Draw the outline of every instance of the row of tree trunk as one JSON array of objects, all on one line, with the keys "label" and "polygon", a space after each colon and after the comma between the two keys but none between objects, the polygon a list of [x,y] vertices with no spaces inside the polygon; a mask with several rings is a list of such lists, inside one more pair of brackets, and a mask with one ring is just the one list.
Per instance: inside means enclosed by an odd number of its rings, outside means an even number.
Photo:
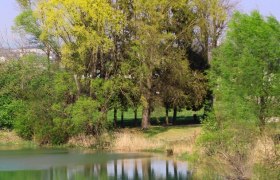
[{"label": "row of tree trunk", "polygon": [[[177,107],[174,107],[173,110],[173,115],[172,119],[171,124],[175,124],[175,123],[177,119],[177,111],[178,111]],[[118,112],[117,108],[114,108],[114,122],[113,120],[114,127],[117,127],[117,123],[118,119],[117,114]],[[169,116],[169,108],[166,108],[165,121],[166,125],[170,125]],[[137,125],[138,121],[138,117],[137,115],[138,111],[136,108],[134,111],[134,125]],[[123,128],[125,127],[124,120],[124,110],[121,110],[121,127]],[[150,112],[148,112],[149,114],[150,117]]]}]

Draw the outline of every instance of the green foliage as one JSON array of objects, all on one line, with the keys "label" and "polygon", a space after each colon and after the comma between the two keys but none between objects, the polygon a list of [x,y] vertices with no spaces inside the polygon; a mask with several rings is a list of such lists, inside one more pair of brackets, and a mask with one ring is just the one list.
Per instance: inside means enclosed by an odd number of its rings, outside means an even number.
[{"label": "green foliage", "polygon": [[229,26],[227,37],[223,45],[219,48],[215,54],[210,75],[214,84],[218,86],[213,90],[217,97],[217,101],[221,101],[231,103],[232,108],[231,112],[240,118],[245,117],[249,120],[252,120],[253,116],[257,116],[260,126],[263,126],[270,117],[275,117],[279,116],[279,109],[277,105],[279,102],[280,93],[280,88],[279,84],[280,80],[280,72],[279,59],[280,53],[279,48],[276,48],[280,40],[279,36],[280,24],[272,17],[265,19],[257,12],[253,12],[251,15],[247,15],[239,13],[235,14]]},{"label": "green foliage", "polygon": [[12,125],[13,112],[15,108],[12,105],[12,98],[7,95],[4,95],[0,96],[0,128],[12,128],[13,123]]},{"label": "green foliage", "polygon": [[[186,108],[196,110],[200,109],[205,98],[207,87],[204,74],[190,69],[189,49],[197,37],[192,36],[194,28],[201,22],[210,24],[200,13],[205,8],[200,1],[193,1],[193,3],[183,0],[172,2],[165,0],[112,1],[102,0],[95,1],[89,0],[51,0],[33,1],[19,0],[18,4],[22,7],[22,12],[15,20],[15,30],[32,38],[49,55],[54,52],[57,56],[57,66],[50,60],[34,56],[28,56],[3,64],[0,79],[1,92],[0,115],[0,123],[9,128],[15,128],[20,135],[27,139],[34,139],[41,143],[51,143],[58,144],[66,142],[70,137],[82,133],[91,134],[99,136],[108,129],[107,113],[114,109],[124,111],[132,108],[135,113],[141,104],[142,106],[143,127],[147,129],[152,111],[160,110],[162,106],[168,106],[180,109]],[[222,6],[215,18],[224,23],[226,16]],[[217,7],[219,3],[209,0],[208,5],[212,3]],[[215,15],[211,9],[208,13],[211,17]],[[197,20],[196,15],[201,15]],[[16,110],[17,104],[20,110]],[[198,11],[193,11],[195,7]]]},{"label": "green foliage", "polygon": [[112,47],[112,39],[108,37],[106,33],[117,32],[121,30],[123,16],[118,10],[113,8],[108,1],[104,0],[95,1],[87,0],[82,0],[78,1],[74,0],[53,0],[51,1],[41,1],[39,4],[35,13],[37,18],[42,22],[42,33],[40,37],[43,40],[51,36],[60,37],[64,43],[61,50],[63,63],[69,68],[81,75],[88,67],[89,63],[97,63],[97,59],[93,62],[89,62],[93,60],[92,54],[102,50],[106,52],[110,48]]},{"label": "green foliage", "polygon": [[[271,131],[272,136],[280,133],[267,125],[270,120],[280,115],[280,65],[279,61],[280,23],[273,17],[264,18],[256,10],[249,15],[236,12],[233,16],[223,43],[215,50],[225,27],[231,10],[231,4],[226,0],[179,0],[175,1],[161,0],[112,1],[102,0],[42,0],[30,5],[35,1],[25,0],[17,0],[23,11],[15,20],[15,30],[29,35],[48,52],[55,52],[62,60],[55,69],[54,64],[43,57],[27,56],[0,65],[0,128],[14,128],[24,139],[34,139],[40,143],[63,144],[71,137],[83,133],[97,136],[102,144],[102,135],[110,128],[106,113],[114,111],[115,118],[117,110],[126,111],[130,109],[134,111],[142,104],[142,129],[149,127],[151,113],[156,120],[162,110],[171,108],[199,110],[210,95],[209,84],[215,96],[213,110],[203,122],[203,133],[198,142],[207,156],[228,167],[227,172],[221,172],[230,178],[237,179],[245,178],[248,167],[249,152],[254,146],[259,132],[264,132],[265,127]],[[210,97],[206,103],[213,104]],[[209,85],[205,77],[207,73]]]},{"label": "green foliage", "polygon": [[71,104],[72,103],[76,100],[77,88],[75,84],[75,80],[73,74],[64,70],[60,70],[62,71],[58,71],[55,73],[54,82],[54,91],[56,95],[56,101],[60,102],[63,101],[64,101],[65,105],[67,104]]},{"label": "green foliage", "polygon": [[38,40],[42,32],[41,31],[39,25],[38,27],[37,19],[34,17],[33,12],[31,9],[27,9],[29,10],[25,10],[19,15],[15,18],[15,27],[14,25],[13,29],[21,33],[26,33],[33,36]]},{"label": "green foliage", "polygon": [[33,138],[35,131],[34,123],[35,123],[33,119],[34,116],[33,115],[29,109],[28,104],[22,101],[15,101],[14,104],[16,104],[17,108],[16,109],[16,113],[14,117],[13,116],[13,121],[14,127],[17,133],[22,137],[27,140],[31,140]]},{"label": "green foliage", "polygon": [[89,98],[87,98],[81,97],[71,108],[70,106],[71,119],[73,122],[74,126],[74,130],[76,134],[85,132],[87,134],[91,134],[100,135],[103,129],[104,128],[103,123],[104,122],[98,110],[99,104],[95,101]]},{"label": "green foliage", "polygon": [[64,118],[55,117],[53,120],[53,125],[49,132],[47,132],[51,134],[50,140],[52,144],[62,144],[66,143],[69,138],[73,135],[73,127],[74,127],[73,123],[70,119]]},{"label": "green foliage", "polygon": [[26,9],[26,8],[30,8],[31,4],[31,2],[34,2],[31,0],[16,0],[18,4],[19,4],[21,8]]},{"label": "green foliage", "polygon": [[176,107],[197,110],[201,109],[207,92],[207,87],[206,80],[204,75],[197,71],[192,71],[189,67],[189,65],[187,61],[181,53],[175,51],[165,58],[164,62],[158,67],[158,71],[159,77],[155,84],[160,93],[161,98],[165,107],[172,108]]},{"label": "green foliage", "polygon": [[280,66],[279,62],[280,52],[277,45],[280,41],[279,36],[280,24],[273,17],[263,18],[259,13],[255,11],[251,15],[235,13],[230,23],[227,35],[224,43],[214,52],[212,68],[209,72],[210,81],[215,95],[215,100],[214,109],[207,119],[203,121],[204,130],[199,143],[204,148],[207,155],[218,160],[221,163],[225,163],[229,170],[224,173],[235,178],[244,178],[251,169],[253,165],[248,165],[249,161],[250,153],[254,146],[259,135],[259,130],[263,131],[267,126],[267,120],[272,117],[279,117],[279,95],[280,90],[279,81]]}]

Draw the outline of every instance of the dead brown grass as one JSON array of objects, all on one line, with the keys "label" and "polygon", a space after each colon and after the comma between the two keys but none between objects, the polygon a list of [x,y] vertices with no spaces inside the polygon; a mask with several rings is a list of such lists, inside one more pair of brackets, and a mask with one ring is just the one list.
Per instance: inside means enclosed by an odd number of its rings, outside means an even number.
[{"label": "dead brown grass", "polygon": [[180,155],[185,153],[190,154],[192,154],[194,151],[195,146],[195,142],[200,132],[194,131],[195,132],[191,132],[189,137],[185,139],[180,141],[176,141],[171,143],[171,149],[173,149],[174,154],[179,156]]},{"label": "dead brown grass", "polygon": [[17,135],[14,131],[2,130],[0,132],[0,143],[3,144],[15,144],[13,145],[21,144],[25,141]]},{"label": "dead brown grass", "polygon": [[70,138],[67,144],[67,145],[77,147],[84,147],[89,148],[93,146],[97,141],[95,137],[91,135],[80,134],[76,136]]},{"label": "dead brown grass", "polygon": [[254,149],[252,151],[250,159],[251,159],[252,163],[263,163],[267,162],[276,164],[279,168],[280,166],[280,154],[279,149],[271,137],[267,136],[264,135],[258,139]]},{"label": "dead brown grass", "polygon": [[163,144],[164,145],[162,141],[150,138],[150,139],[144,136],[144,134],[136,131],[132,132],[134,131],[129,132],[127,131],[123,131],[115,134],[115,138],[113,148],[113,150],[122,151],[126,151],[131,152],[135,151],[154,150],[161,148],[163,148]]},{"label": "dead brown grass", "polygon": [[173,127],[169,127],[166,131],[160,132],[154,135],[145,134],[145,133],[139,130],[135,129],[124,129],[119,132],[115,134],[115,137],[112,148],[117,151],[133,152],[138,151],[151,151],[166,152],[166,150],[172,150],[175,156],[179,156],[185,153],[191,153],[193,152],[196,139],[200,133],[201,129],[200,127],[193,127],[188,126],[179,128]]}]

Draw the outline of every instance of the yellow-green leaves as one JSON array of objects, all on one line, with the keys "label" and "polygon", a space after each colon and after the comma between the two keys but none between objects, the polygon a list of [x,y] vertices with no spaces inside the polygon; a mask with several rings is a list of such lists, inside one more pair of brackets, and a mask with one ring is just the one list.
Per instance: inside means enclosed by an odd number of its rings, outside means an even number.
[{"label": "yellow-green leaves", "polygon": [[37,8],[36,13],[43,25],[43,31],[41,38],[43,39],[47,36],[58,36],[63,42],[63,59],[67,61],[73,61],[73,55],[76,61],[79,57],[83,61],[87,59],[84,55],[88,55],[89,51],[97,51],[98,47],[105,51],[106,51],[112,47],[112,40],[110,36],[113,32],[119,32],[123,25],[123,17],[120,11],[113,8],[110,3],[106,0],[51,0],[47,1],[45,0],[40,2]]}]

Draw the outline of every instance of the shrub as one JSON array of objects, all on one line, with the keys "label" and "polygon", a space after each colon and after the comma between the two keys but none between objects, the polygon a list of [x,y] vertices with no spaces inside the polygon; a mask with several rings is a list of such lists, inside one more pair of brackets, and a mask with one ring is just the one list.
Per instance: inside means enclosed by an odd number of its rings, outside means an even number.
[{"label": "shrub", "polygon": [[99,109],[99,103],[96,101],[86,97],[81,97],[77,100],[75,104],[74,104],[68,108],[68,111],[70,111],[71,117],[71,121],[73,122],[74,128],[73,127],[75,136],[76,135],[82,133],[90,134],[99,136],[100,135],[108,128],[108,123],[105,114],[102,114]]}]

